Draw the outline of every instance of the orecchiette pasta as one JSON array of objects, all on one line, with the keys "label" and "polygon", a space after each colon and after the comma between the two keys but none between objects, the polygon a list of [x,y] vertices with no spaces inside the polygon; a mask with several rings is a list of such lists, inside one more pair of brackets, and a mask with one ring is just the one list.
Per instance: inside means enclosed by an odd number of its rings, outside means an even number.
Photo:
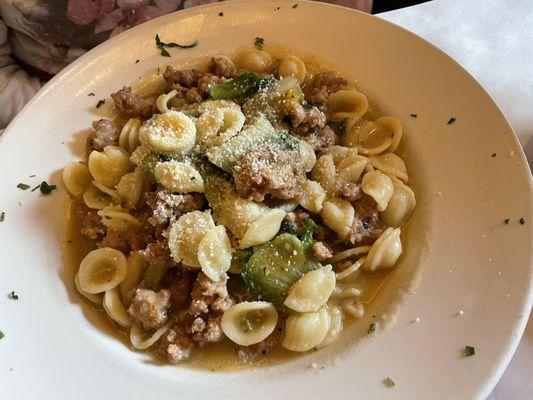
[{"label": "orecchiette pasta", "polygon": [[232,256],[232,250],[230,241],[225,229],[223,226],[218,226],[208,231],[207,231],[199,243],[198,248],[198,260],[202,270],[212,281],[219,281],[223,274],[225,274],[230,268]]},{"label": "orecchiette pasta", "polygon": [[323,204],[326,198],[326,193],[320,184],[317,182],[306,179],[302,184],[301,189],[301,193],[298,197],[298,201],[301,206],[310,211],[317,214],[322,210]]},{"label": "orecchiette pasta", "polygon": [[141,226],[141,222],[130,214],[126,212],[121,208],[116,206],[108,206],[97,212],[101,218],[103,223],[106,227],[111,228],[116,231],[123,232],[130,230],[137,227]]},{"label": "orecchiette pasta", "polygon": [[87,190],[83,194],[83,198],[84,202],[88,207],[92,209],[96,209],[100,210],[114,203],[114,201],[112,197],[106,193],[105,193],[98,189],[95,185],[91,184]]},{"label": "orecchiette pasta", "polygon": [[378,211],[384,211],[387,207],[389,201],[393,194],[394,188],[391,178],[384,174],[378,171],[369,171],[363,177],[361,187],[364,193],[365,193],[373,198],[377,204]]},{"label": "orecchiette pasta", "polygon": [[155,115],[144,124],[140,130],[140,139],[141,143],[149,146],[152,150],[167,153],[176,153],[190,150],[194,146],[196,139],[196,127],[193,121],[187,115],[182,112],[176,111],[170,111],[163,114]]},{"label": "orecchiette pasta", "polygon": [[346,200],[338,198],[329,199],[324,202],[321,214],[325,224],[330,228],[337,233],[340,238],[345,238],[348,234],[353,224],[355,213],[353,206]]},{"label": "orecchiette pasta", "polygon": [[165,187],[170,192],[179,193],[200,192],[204,192],[204,183],[200,174],[195,167],[187,163],[172,160],[172,161],[157,163],[154,170],[154,174],[156,181]]},{"label": "orecchiette pasta", "polygon": [[304,82],[307,72],[305,64],[301,59],[295,56],[289,56],[281,61],[278,69],[278,73],[280,77],[284,77],[293,76],[300,82]]},{"label": "orecchiette pasta", "polygon": [[344,316],[340,308],[336,306],[332,305],[328,305],[328,310],[330,318],[330,326],[328,331],[324,339],[318,346],[319,349],[327,346],[337,340],[341,333],[343,329],[343,324]]},{"label": "orecchiette pasta", "polygon": [[333,192],[335,190],[336,178],[336,170],[332,155],[331,154],[327,154],[321,156],[317,161],[315,165],[312,170],[311,176],[313,180],[317,182],[329,193]]},{"label": "orecchiette pasta", "polygon": [[108,188],[114,188],[123,176],[132,169],[132,165],[129,159],[129,154],[119,147],[113,146],[106,146],[102,152],[94,151],[89,154],[88,167],[95,181],[103,185]]},{"label": "orecchiette pasta", "polygon": [[123,253],[115,249],[107,247],[103,247],[92,251],[83,259],[80,265],[78,273],[79,285],[82,291],[91,294],[101,293],[114,288],[120,284],[125,278],[127,271],[127,260]]},{"label": "orecchiette pasta", "polygon": [[382,214],[383,219],[389,226],[398,227],[402,225],[416,206],[416,201],[414,192],[407,186],[398,179],[393,179],[394,191],[388,203],[387,207]]},{"label": "orecchiette pasta", "polygon": [[132,324],[130,330],[130,340],[132,344],[136,349],[141,350],[145,350],[152,346],[171,328],[172,321],[167,322],[167,323],[150,335],[147,335],[146,333],[139,324],[135,323]]},{"label": "orecchiette pasta", "polygon": [[303,140],[299,140],[300,148],[300,153],[302,161],[302,163],[306,172],[310,172],[313,168],[316,162],[316,155],[311,145],[306,142]]},{"label": "orecchiette pasta", "polygon": [[119,182],[116,187],[116,191],[122,202],[125,207],[129,209],[135,209],[140,200],[142,195],[143,189],[144,184],[142,171],[137,167],[136,170],[123,176]]},{"label": "orecchiette pasta", "polygon": [[139,136],[139,132],[141,125],[141,120],[134,118],[130,118],[126,123],[122,129],[119,138],[119,146],[128,152],[131,153],[139,146],[140,142]]},{"label": "orecchiette pasta", "polygon": [[299,312],[315,312],[325,305],[333,291],[335,287],[335,274],[332,270],[331,264],[309,272],[304,275],[297,281],[292,286],[285,300],[284,305],[293,310]]},{"label": "orecchiette pasta", "polygon": [[170,111],[169,107],[168,106],[169,101],[177,95],[177,90],[173,90],[169,92],[161,95],[157,98],[156,102],[156,106],[159,112],[161,113],[165,113]]},{"label": "orecchiette pasta", "polygon": [[221,322],[221,327],[225,335],[234,342],[242,346],[249,346],[260,342],[266,339],[274,330],[277,324],[278,318],[278,314],[276,308],[270,303],[262,301],[256,301],[254,302],[244,302],[234,305],[224,312]]},{"label": "orecchiette pasta", "polygon": [[354,318],[359,319],[363,318],[365,311],[364,306],[362,303],[355,301],[352,299],[346,299],[342,301],[341,306],[344,312]]},{"label": "orecchiette pasta", "polygon": [[120,297],[118,288],[116,286],[115,288],[107,290],[104,295],[103,302],[103,307],[109,317],[123,327],[129,327],[131,323],[129,315],[122,302]]},{"label": "orecchiette pasta", "polygon": [[329,153],[332,156],[334,164],[337,165],[343,161],[345,159],[351,156],[355,156],[359,154],[356,147],[349,147],[337,145],[335,145],[330,147],[330,149]]},{"label": "orecchiette pasta", "polygon": [[102,295],[100,294],[93,294],[83,291],[80,286],[79,279],[79,274],[77,273],[74,280],[75,284],[76,287],[79,293],[92,302],[96,304],[101,304],[102,302]]},{"label": "orecchiette pasta", "polygon": [[347,118],[358,118],[364,115],[368,109],[368,100],[363,94],[354,89],[342,89],[328,96],[327,105],[328,112],[331,120],[336,121],[341,121]]},{"label": "orecchiette pasta", "polygon": [[400,121],[393,117],[381,117],[374,122],[368,121],[360,121],[356,119],[350,119],[346,125],[345,144],[352,146],[357,146],[361,154],[373,155],[382,153],[386,151],[392,152],[396,150],[402,137],[402,129]]},{"label": "orecchiette pasta", "polygon": [[242,53],[238,59],[238,66],[242,69],[258,73],[264,73],[268,69],[272,62],[272,58],[270,54],[262,50],[252,49]]},{"label": "orecchiette pasta", "polygon": [[388,175],[396,177],[400,179],[405,182],[409,181],[408,180],[408,176],[406,166],[404,161],[400,157],[393,153],[386,153],[381,155],[369,156],[370,160],[375,168]]},{"label": "orecchiette pasta", "polygon": [[68,191],[71,195],[78,198],[82,197],[83,193],[87,190],[92,180],[92,177],[87,166],[87,165],[77,162],[70,162],[64,167],[62,176],[64,184]]},{"label": "orecchiette pasta", "polygon": [[120,285],[120,289],[122,301],[124,305],[128,306],[131,301],[130,297],[128,295],[129,291],[140,282],[145,271],[148,266],[147,260],[137,252],[132,252],[127,260],[127,271],[126,276],[124,280]]},{"label": "orecchiette pasta", "polygon": [[385,230],[373,244],[366,258],[363,269],[368,271],[372,271],[383,268],[390,268],[396,263],[402,252],[402,244],[400,239],[401,229],[389,227]]},{"label": "orecchiette pasta", "polygon": [[193,211],[183,215],[171,225],[169,236],[169,247],[173,258],[175,262],[182,262],[190,267],[201,268],[198,258],[198,247],[202,239],[207,232],[216,227],[209,211],[202,212],[200,211]]},{"label": "orecchiette pasta", "polygon": [[245,117],[237,104],[225,101],[213,101],[204,103],[200,111],[202,112],[196,123],[198,141],[209,147],[214,146],[218,146],[222,144],[226,141],[240,132],[245,122]]},{"label": "orecchiette pasta", "polygon": [[358,182],[369,160],[365,157],[357,155],[353,155],[345,158],[339,162],[336,168],[337,170],[337,177],[341,182],[346,181],[356,183]]},{"label": "orecchiette pasta", "polygon": [[239,244],[241,248],[246,248],[268,242],[278,233],[282,221],[286,214],[286,212],[280,209],[273,209],[253,222],[246,231],[243,237],[240,241]]},{"label": "orecchiette pasta", "polygon": [[301,313],[290,314],[286,321],[283,337],[281,343],[283,347],[289,350],[299,352],[307,351],[319,345],[325,339],[330,327],[330,316],[326,306],[324,306],[317,312]]}]

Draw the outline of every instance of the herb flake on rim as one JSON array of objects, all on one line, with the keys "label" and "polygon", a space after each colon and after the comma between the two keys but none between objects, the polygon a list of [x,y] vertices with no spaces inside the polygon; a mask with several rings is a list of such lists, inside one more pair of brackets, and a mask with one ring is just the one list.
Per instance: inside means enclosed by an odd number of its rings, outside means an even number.
[{"label": "herb flake on rim", "polygon": [[186,49],[195,47],[199,44],[198,40],[196,40],[190,44],[185,45],[172,42],[166,43],[161,41],[159,36],[157,33],[155,37],[156,47],[161,51],[161,55],[167,57],[171,57],[170,53],[165,49],[165,47],[170,48],[179,48]]},{"label": "herb flake on rim", "polygon": [[5,212],[1,212],[0,215],[0,222],[4,222],[5,220]]},{"label": "herb flake on rim", "polygon": [[36,186],[30,191],[33,192],[38,189],[40,188],[40,184]]},{"label": "herb flake on rim", "polygon": [[454,117],[452,117],[448,120],[447,125],[453,124],[456,120],[456,118]]},{"label": "herb flake on rim", "polygon": [[5,336],[5,335],[0,329],[0,339],[4,338]]},{"label": "herb flake on rim", "polygon": [[8,298],[14,300],[19,300],[19,295],[14,292],[16,291],[12,291],[8,294]]},{"label": "herb flake on rim", "polygon": [[368,334],[372,333],[376,331],[376,326],[378,325],[374,322],[372,322],[369,327],[367,332]]},{"label": "herb flake on rim", "polygon": [[138,58],[136,61],[135,59],[135,64],[139,63],[140,61]]},{"label": "herb flake on rim", "polygon": [[18,188],[22,190],[26,190],[30,188],[30,185],[28,185],[23,183],[19,183],[18,185],[17,183],[17,188]]},{"label": "herb flake on rim", "polygon": [[105,104],[105,99],[102,99],[98,101],[96,105],[96,107],[97,109],[103,105]]},{"label": "herb flake on rim", "polygon": [[464,351],[464,355],[465,357],[469,357],[475,355],[475,348],[472,346],[470,346],[466,345]]},{"label": "herb flake on rim", "polygon": [[396,385],[394,380],[390,377],[386,377],[388,378],[385,378],[383,382],[384,382],[384,384],[388,387],[394,387]]},{"label": "herb flake on rim", "polygon": [[254,41],[254,44],[257,49],[262,50],[264,47],[264,38],[260,37],[256,37]]},{"label": "herb flake on rim", "polygon": [[519,220],[519,223],[522,225],[524,225],[526,222],[524,218],[522,216]]},{"label": "herb flake on rim", "polygon": [[492,153],[491,156],[493,158],[497,156],[497,154],[496,153]]},{"label": "herb flake on rim", "polygon": [[87,95],[89,96],[95,96],[95,94],[96,93],[92,92]]},{"label": "herb flake on rim", "polygon": [[412,113],[409,115],[413,118],[417,118],[417,114],[416,113]]},{"label": "herb flake on rim", "polygon": [[504,224],[507,224],[505,225],[509,224],[510,219],[509,218],[505,218],[507,219],[504,219]]},{"label": "herb flake on rim", "polygon": [[224,12],[219,12],[218,15],[219,17],[223,17],[224,16]]},{"label": "herb flake on rim", "polygon": [[44,195],[48,195],[52,193],[53,191],[57,189],[56,185],[50,185],[45,181],[43,181],[40,185],[40,192]]},{"label": "herb flake on rim", "polygon": [[161,48],[161,55],[165,57],[171,57],[170,53],[164,48]]},{"label": "herb flake on rim", "polygon": [[292,9],[296,9],[297,8],[299,4],[297,3],[293,5],[292,8]]}]

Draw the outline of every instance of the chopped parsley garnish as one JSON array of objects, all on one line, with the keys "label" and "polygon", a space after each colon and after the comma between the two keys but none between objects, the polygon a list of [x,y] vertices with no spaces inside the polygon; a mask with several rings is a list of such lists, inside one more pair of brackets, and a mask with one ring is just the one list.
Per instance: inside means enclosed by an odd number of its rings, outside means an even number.
[{"label": "chopped parsley garnish", "polygon": [[496,153],[492,153],[491,156],[492,158],[493,156],[493,158],[497,156],[497,154]]},{"label": "chopped parsley garnish", "polygon": [[303,108],[309,110],[307,109],[311,109],[313,106],[313,105],[305,100],[303,100],[301,105],[302,105]]},{"label": "chopped parsley garnish", "polygon": [[5,336],[5,335],[1,330],[0,332],[0,339],[4,338]]},{"label": "chopped parsley garnish", "polygon": [[464,355],[465,357],[469,357],[475,355],[475,348],[472,346],[470,346],[466,345],[464,351]]},{"label": "chopped parsley garnish", "polygon": [[92,92],[87,95],[89,96],[95,96],[95,94],[96,93]]},{"label": "chopped parsley garnish", "polygon": [[165,49],[165,47],[170,48],[181,48],[185,49],[192,48],[197,46],[199,42],[196,40],[190,44],[186,45],[184,45],[173,42],[166,43],[161,41],[159,36],[157,33],[155,37],[156,47],[161,51],[161,55],[167,57],[171,57],[170,53]]},{"label": "chopped parsley garnish", "polygon": [[40,184],[36,186],[30,191],[33,192],[39,188],[40,188]]},{"label": "chopped parsley garnish", "polygon": [[505,218],[507,219],[504,219],[504,224],[507,224],[505,225],[509,224],[510,219],[509,218]]},{"label": "chopped parsley garnish", "polygon": [[9,298],[13,300],[19,300],[19,298],[18,294],[15,293],[15,291],[11,291],[8,295],[8,299]]},{"label": "chopped parsley garnish", "polygon": [[43,195],[48,195],[52,193],[53,191],[57,189],[56,185],[50,185],[45,181],[43,181],[40,185],[40,190]]},{"label": "chopped parsley garnish", "polygon": [[293,5],[292,8],[295,9],[297,8],[299,4],[297,3]]},{"label": "chopped parsley garnish", "polygon": [[5,220],[5,212],[1,212],[0,215],[0,222],[4,222]]},{"label": "chopped parsley garnish", "polygon": [[369,327],[367,332],[368,334],[372,333],[376,331],[376,326],[378,325],[374,322],[372,322]]},{"label": "chopped parsley garnish", "polygon": [[387,387],[391,387],[395,386],[395,381],[390,377],[388,377],[384,379],[384,382]]},{"label": "chopped parsley garnish", "polygon": [[223,14],[225,13],[221,12],[217,14],[219,15],[218,16],[222,17],[225,15]]},{"label": "chopped parsley garnish", "polygon": [[135,64],[139,63],[140,60],[138,58],[135,62]]},{"label": "chopped parsley garnish", "polygon": [[454,117],[452,117],[448,120],[447,125],[449,125],[455,122],[456,120],[456,118]]},{"label": "chopped parsley garnish", "polygon": [[414,118],[417,118],[417,114],[413,113],[411,113],[410,116]]},{"label": "chopped parsley garnish", "polygon": [[287,221],[282,221],[280,228],[283,231],[287,233],[293,234],[297,234],[297,230],[295,225],[294,224]]},{"label": "chopped parsley garnish", "polygon": [[519,223],[522,225],[524,225],[526,222],[524,218],[522,216],[519,220]]},{"label": "chopped parsley garnish", "polygon": [[18,185],[17,183],[17,188],[21,189],[22,190],[26,190],[31,187],[30,186],[30,185],[25,184],[23,183],[19,183]]},{"label": "chopped parsley garnish", "polygon": [[33,174],[28,177],[32,178],[37,176]]},{"label": "chopped parsley garnish", "polygon": [[105,99],[101,100],[99,100],[96,105],[96,108],[98,108],[105,104]]},{"label": "chopped parsley garnish", "polygon": [[256,37],[254,43],[254,44],[257,49],[262,50],[264,46],[264,38],[260,37]]}]

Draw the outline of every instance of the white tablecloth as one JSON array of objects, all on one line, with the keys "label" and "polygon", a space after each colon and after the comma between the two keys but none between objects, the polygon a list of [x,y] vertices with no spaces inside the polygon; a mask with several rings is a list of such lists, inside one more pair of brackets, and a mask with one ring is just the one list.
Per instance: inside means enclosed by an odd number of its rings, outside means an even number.
[{"label": "white tablecloth", "polygon": [[[488,92],[504,113],[514,130],[525,152],[530,165],[533,166],[533,0],[433,0],[435,1],[382,14],[378,16],[412,31],[445,51],[474,76]],[[529,324],[517,351],[505,373],[488,399],[493,400],[520,400],[533,399],[533,319],[530,315]]]}]

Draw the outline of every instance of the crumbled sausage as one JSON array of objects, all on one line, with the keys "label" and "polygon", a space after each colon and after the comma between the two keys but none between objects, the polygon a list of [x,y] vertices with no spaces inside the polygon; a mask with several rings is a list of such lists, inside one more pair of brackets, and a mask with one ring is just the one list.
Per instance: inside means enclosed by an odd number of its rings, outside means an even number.
[{"label": "crumbled sausage", "polygon": [[328,259],[332,257],[332,253],[329,247],[324,242],[320,241],[315,241],[312,246],[311,249],[312,253],[317,260],[319,261],[323,261]]},{"label": "crumbled sausage", "polygon": [[235,74],[235,66],[230,63],[225,57],[218,57],[214,56],[216,57],[212,57],[209,66],[209,71],[213,74],[220,77],[228,78],[232,78]]},{"label": "crumbled sausage", "polygon": [[153,106],[151,103],[132,93],[131,87],[125,87],[120,90],[111,94],[111,96],[115,104],[115,106],[120,112],[129,117],[134,117],[149,118],[153,113]]},{"label": "crumbled sausage", "polygon": [[90,135],[88,141],[89,148],[98,151],[102,151],[106,146],[111,145],[116,145],[118,142],[118,133],[115,126],[112,121],[105,119],[100,119],[92,123],[93,130]]},{"label": "crumbled sausage", "polygon": [[184,96],[187,103],[192,104],[197,103],[202,101],[202,97],[199,92],[197,88],[189,88],[191,89],[187,89]]},{"label": "crumbled sausage", "polygon": [[[322,153],[326,152],[329,148],[337,143],[337,137],[334,131],[327,124],[324,128],[320,129],[315,129],[301,136],[301,138],[309,144],[310,144],[314,151],[318,153]],[[294,133],[298,133],[297,131]]]},{"label": "crumbled sausage", "polygon": [[293,225],[295,229],[297,234],[300,235],[302,234],[304,226],[304,220],[309,217],[309,214],[301,209],[302,208],[298,208],[293,211],[288,213],[287,214],[284,219],[284,221],[289,223]]},{"label": "crumbled sausage", "polygon": [[358,202],[354,203],[355,215],[354,222],[349,233],[347,238],[350,243],[357,244],[369,244],[379,237],[383,230],[379,223],[379,215],[376,204],[372,199],[365,195]]},{"label": "crumbled sausage", "polygon": [[99,215],[98,215],[96,210],[88,210],[84,217],[83,217],[81,229],[81,233],[87,237],[93,240],[99,240],[104,236],[106,232],[106,228],[103,224]]},{"label": "crumbled sausage", "polygon": [[295,102],[289,102],[284,111],[285,112],[285,116],[290,122],[296,134],[302,136],[309,132],[313,132],[316,128],[321,129],[325,127],[327,121],[326,114],[315,106],[308,109],[304,108],[300,103],[293,101]]},{"label": "crumbled sausage", "polygon": [[279,331],[276,331],[264,340],[256,344],[248,346],[237,346],[236,351],[237,355],[240,361],[247,363],[251,362],[257,359],[258,357],[263,356],[271,352],[276,346],[279,340],[280,336]]},{"label": "crumbled sausage", "polygon": [[153,239],[152,236],[151,229],[147,226],[140,229],[132,229],[125,231],[118,231],[111,228],[107,228],[106,233],[102,240],[98,244],[99,247],[110,247],[115,248],[127,254],[132,250],[137,250],[142,249]]},{"label": "crumbled sausage", "polygon": [[300,193],[302,183],[305,179],[305,172],[298,153],[284,151],[268,145],[259,148],[246,151],[237,161],[234,171],[235,184],[237,192],[244,197],[248,197],[256,201],[263,201],[267,194],[279,199],[292,199]]},{"label": "crumbled sausage", "polygon": [[343,86],[347,84],[347,80],[343,77],[332,71],[318,73],[314,78],[312,90],[307,99],[311,103],[320,106],[325,106],[329,95],[339,90]]},{"label": "crumbled sausage", "polygon": [[191,296],[190,295],[193,283],[196,276],[194,272],[181,268],[169,268],[161,282],[161,286],[169,290],[170,292],[171,310],[174,312],[178,311],[189,304]]},{"label": "crumbled sausage", "polygon": [[176,218],[185,213],[195,210],[201,209],[204,205],[205,199],[204,195],[200,193],[182,194],[173,194],[162,191],[152,192],[146,194],[146,202],[152,210],[152,215],[147,221],[154,226],[165,225],[168,223],[171,218]]},{"label": "crumbled sausage", "polygon": [[195,346],[195,342],[189,337],[182,326],[176,324],[163,336],[156,351],[157,355],[164,360],[172,364],[176,364],[189,358],[190,357]]},{"label": "crumbled sausage", "polygon": [[198,81],[198,93],[204,97],[204,98],[208,98],[210,94],[210,89],[214,86],[228,82],[225,78],[210,74],[211,73],[207,73],[201,77]]},{"label": "crumbled sausage", "polygon": [[208,313],[210,311],[224,311],[232,305],[232,301],[227,290],[227,275],[223,275],[218,282],[213,281],[202,272],[198,274],[191,293],[191,303],[188,311],[190,315],[195,316]]},{"label": "crumbled sausage", "polygon": [[183,87],[187,88],[191,88],[197,85],[199,80],[204,74],[204,72],[195,69],[183,70],[178,70],[168,65],[163,73],[164,80],[171,86],[177,84]]},{"label": "crumbled sausage", "polygon": [[133,299],[128,311],[131,316],[147,330],[157,329],[167,321],[168,317],[167,312],[170,306],[170,291],[165,289],[156,292],[146,289],[136,289]]},{"label": "crumbled sausage", "polygon": [[190,329],[190,333],[192,334],[192,339],[196,342],[201,344],[217,342],[223,339],[224,335],[222,331],[221,324],[221,315],[215,316],[210,315],[207,320],[201,317],[197,317],[194,319]]},{"label": "crumbled sausage", "polygon": [[341,196],[345,197],[348,201],[352,202],[360,198],[361,196],[361,190],[360,185],[357,184],[352,182],[346,181],[348,182],[343,182],[340,186],[340,190],[339,192]]}]

